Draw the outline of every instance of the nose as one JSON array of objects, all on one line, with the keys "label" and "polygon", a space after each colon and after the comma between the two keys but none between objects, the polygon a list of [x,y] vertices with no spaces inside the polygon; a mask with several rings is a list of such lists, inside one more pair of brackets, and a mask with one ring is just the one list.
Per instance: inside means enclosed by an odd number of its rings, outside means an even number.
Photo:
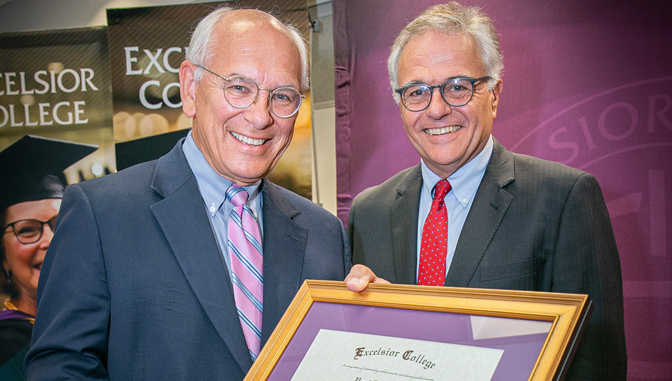
[{"label": "nose", "polygon": [[432,88],[432,97],[429,105],[426,110],[427,115],[435,119],[440,119],[446,115],[452,114],[452,106],[448,105],[443,99],[440,92],[439,88]]},{"label": "nose", "polygon": [[[245,119],[258,129],[262,129],[267,127],[273,123],[273,116],[270,107],[270,92],[265,89],[259,89],[259,94],[257,98],[247,109],[245,115]],[[262,92],[268,92],[268,96],[264,96]]]}]

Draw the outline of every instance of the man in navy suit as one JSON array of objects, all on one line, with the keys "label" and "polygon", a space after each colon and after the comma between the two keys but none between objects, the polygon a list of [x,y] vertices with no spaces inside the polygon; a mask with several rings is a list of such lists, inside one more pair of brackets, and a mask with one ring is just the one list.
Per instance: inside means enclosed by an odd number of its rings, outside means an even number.
[{"label": "man in navy suit", "polygon": [[38,312],[26,366],[29,379],[165,379],[242,380],[256,357],[249,350],[234,299],[234,279],[227,237],[227,222],[233,206],[224,193],[234,183],[249,193],[247,205],[257,219],[262,237],[263,261],[263,293],[261,345],[266,341],[303,281],[308,278],[342,280],[350,267],[349,244],[341,221],[309,201],[264,179],[290,143],[302,94],[307,88],[307,53],[305,43],[295,30],[266,13],[254,10],[218,9],[205,18],[194,31],[187,58],[181,65],[179,75],[184,114],[193,119],[193,131],[167,154],[156,161],[141,164],[112,175],[70,186],[65,193],[53,240],[43,266],[38,293]]},{"label": "man in navy suit", "polygon": [[[407,136],[423,160],[420,164],[397,174],[382,184],[365,190],[354,199],[350,210],[348,231],[351,239],[353,262],[357,264],[348,279],[349,289],[359,291],[370,281],[382,282],[377,276],[394,283],[425,284],[425,276],[442,286],[488,288],[589,294],[595,308],[567,375],[567,380],[626,380],[627,369],[620,260],[606,205],[598,183],[592,175],[560,164],[510,152],[491,136],[502,90],[502,61],[498,38],[490,19],[477,9],[453,2],[431,7],[404,28],[395,41],[388,62],[391,83]],[[432,222],[434,205],[446,212],[448,225],[442,239],[432,232],[440,230]],[[437,243],[436,268],[425,264],[432,262],[432,243]],[[450,191],[437,197],[440,187]],[[446,179],[451,187],[442,187]]]}]

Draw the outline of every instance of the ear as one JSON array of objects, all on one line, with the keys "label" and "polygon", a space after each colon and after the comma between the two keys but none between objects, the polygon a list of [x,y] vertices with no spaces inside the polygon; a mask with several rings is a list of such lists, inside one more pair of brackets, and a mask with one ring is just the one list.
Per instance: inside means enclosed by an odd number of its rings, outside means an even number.
[{"label": "ear", "polygon": [[179,72],[180,90],[183,111],[186,116],[190,118],[193,118],[196,112],[195,101],[195,92],[197,84],[194,77],[197,66],[193,64],[189,61],[185,59],[180,66]]},{"label": "ear", "polygon": [[499,79],[496,84],[495,88],[492,91],[492,113],[493,119],[496,118],[497,114],[497,109],[500,98],[500,95],[503,88],[503,83],[502,79]]}]

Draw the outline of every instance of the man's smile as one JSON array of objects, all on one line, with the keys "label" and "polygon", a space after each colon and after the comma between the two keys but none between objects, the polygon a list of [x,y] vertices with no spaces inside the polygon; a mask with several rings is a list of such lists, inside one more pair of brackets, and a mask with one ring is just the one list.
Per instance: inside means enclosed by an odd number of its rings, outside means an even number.
[{"label": "man's smile", "polygon": [[451,126],[447,127],[429,129],[425,129],[424,132],[431,135],[443,135],[443,134],[455,132],[462,128],[460,127],[462,126]]},{"label": "man's smile", "polygon": [[248,145],[259,146],[264,144],[267,140],[268,139],[253,139],[237,133],[231,131],[231,135],[241,142]]}]

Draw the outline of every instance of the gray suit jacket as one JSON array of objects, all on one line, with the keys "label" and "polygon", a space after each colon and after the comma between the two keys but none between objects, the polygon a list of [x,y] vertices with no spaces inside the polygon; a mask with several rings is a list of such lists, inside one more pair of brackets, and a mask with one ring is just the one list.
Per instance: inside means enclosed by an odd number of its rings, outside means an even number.
[{"label": "gray suit jacket", "polygon": [[[454,257],[446,278],[445,286],[580,293],[589,294],[595,309],[572,365],[567,380],[625,380],[627,363],[624,331],[622,285],[619,257],[610,220],[599,184],[592,175],[560,164],[510,152],[495,140],[494,150],[457,243]],[[379,276],[394,283],[414,284],[416,276],[418,211],[422,181],[420,165],[399,173],[381,185],[365,190],[353,200],[349,217],[349,232],[354,263],[367,265]]]},{"label": "gray suit jacket", "polygon": [[[74,379],[241,380],[252,364],[236,310],[228,271],[211,228],[195,178],[184,157],[181,140],[172,151],[157,161],[144,163],[115,174],[67,187],[54,236],[43,266],[38,291],[38,311],[30,351],[25,358],[29,379]],[[350,266],[349,246],[343,225],[336,217],[304,198],[263,180],[264,307],[262,329],[262,344],[266,341],[305,278],[343,280]]]}]

